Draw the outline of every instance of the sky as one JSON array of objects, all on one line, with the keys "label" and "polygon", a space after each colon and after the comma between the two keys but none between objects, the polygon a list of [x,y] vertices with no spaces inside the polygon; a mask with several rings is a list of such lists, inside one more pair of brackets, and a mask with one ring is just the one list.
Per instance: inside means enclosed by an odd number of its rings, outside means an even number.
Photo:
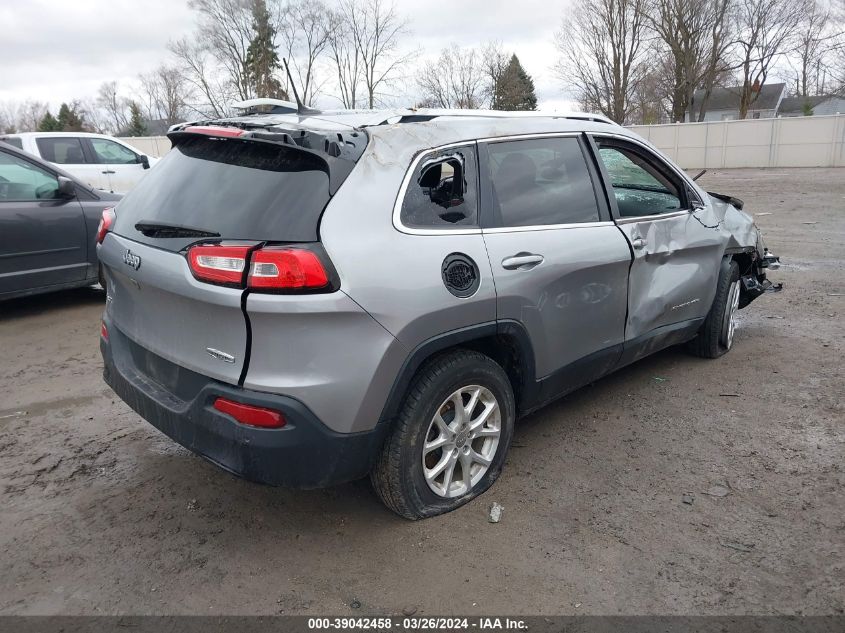
[{"label": "sky", "polygon": [[[193,33],[197,16],[188,6],[188,0],[0,0],[0,81],[0,103],[30,99],[48,102],[55,112],[61,102],[94,97],[102,82],[117,80],[127,93],[132,90],[138,74],[149,71],[168,59],[167,42]],[[424,56],[436,56],[442,48],[454,43],[464,46],[479,46],[490,40],[499,40],[507,52],[515,52],[534,81],[540,108],[548,110],[572,109],[572,105],[552,70],[556,56],[553,37],[560,24],[566,2],[551,2],[544,0],[456,0],[452,3],[433,3],[416,0],[395,0],[398,11],[409,20],[410,35],[404,38],[406,50],[420,48]],[[321,98],[316,105],[337,107],[337,100]]]}]

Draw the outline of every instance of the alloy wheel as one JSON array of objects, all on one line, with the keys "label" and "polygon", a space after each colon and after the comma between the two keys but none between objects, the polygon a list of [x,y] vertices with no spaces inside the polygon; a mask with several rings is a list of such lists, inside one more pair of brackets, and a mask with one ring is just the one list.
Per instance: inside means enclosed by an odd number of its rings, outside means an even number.
[{"label": "alloy wheel", "polygon": [[438,408],[429,424],[422,451],[423,474],[429,487],[436,495],[446,498],[454,498],[468,493],[487,473],[498,448],[501,432],[501,412],[498,401],[490,390],[480,385],[468,385],[453,392]]}]

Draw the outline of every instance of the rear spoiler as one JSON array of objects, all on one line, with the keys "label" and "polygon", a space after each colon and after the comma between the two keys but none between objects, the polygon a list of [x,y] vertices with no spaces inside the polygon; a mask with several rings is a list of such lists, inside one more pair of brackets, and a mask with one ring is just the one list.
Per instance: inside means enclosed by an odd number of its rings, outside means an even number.
[{"label": "rear spoiler", "polygon": [[330,195],[334,195],[353,169],[365,146],[367,139],[366,135],[359,133],[360,139],[348,140],[342,134],[305,131],[269,131],[265,129],[257,129],[253,130],[230,126],[202,125],[190,125],[176,130],[170,131],[167,135],[174,147],[187,139],[202,135],[212,138],[238,142],[256,142],[283,146],[284,148],[304,153],[321,162],[329,178]]}]

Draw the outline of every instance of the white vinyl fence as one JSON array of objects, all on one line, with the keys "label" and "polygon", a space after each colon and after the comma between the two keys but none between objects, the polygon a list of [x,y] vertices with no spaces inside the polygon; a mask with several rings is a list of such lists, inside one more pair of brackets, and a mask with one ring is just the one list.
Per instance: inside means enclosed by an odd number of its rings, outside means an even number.
[{"label": "white vinyl fence", "polygon": [[845,115],[833,115],[690,123],[644,126],[632,126],[632,130],[647,139],[683,168],[800,167],[826,167],[845,166]]},{"label": "white vinyl fence", "polygon": [[[684,123],[648,126],[632,126],[632,130],[647,139],[684,169],[707,168],[773,167],[826,167],[845,166],[845,115],[833,115],[694,123]],[[151,137],[135,137],[122,139],[148,155],[159,157],[170,151],[170,143],[165,136]]]}]

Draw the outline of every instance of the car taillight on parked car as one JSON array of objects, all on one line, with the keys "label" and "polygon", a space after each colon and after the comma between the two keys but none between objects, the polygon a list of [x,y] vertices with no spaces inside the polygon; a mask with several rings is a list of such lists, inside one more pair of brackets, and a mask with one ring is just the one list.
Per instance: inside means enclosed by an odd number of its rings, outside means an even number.
[{"label": "car taillight on parked car", "polygon": [[252,246],[201,245],[192,247],[188,251],[188,257],[191,270],[196,279],[206,282],[241,286],[248,254]]},{"label": "car taillight on parked car", "polygon": [[101,219],[98,226],[96,238],[96,242],[99,244],[103,242],[105,236],[114,224],[115,216],[114,208],[112,207],[103,210]]},{"label": "car taillight on parked car", "polygon": [[[204,282],[247,288],[260,292],[315,292],[331,290],[330,276],[326,267],[318,254],[306,248],[272,246],[254,250],[251,246],[216,244],[192,246],[187,252],[190,268],[195,278]],[[248,271],[244,285],[244,270]]]},{"label": "car taillight on parked car", "polygon": [[288,248],[274,248],[270,247],[256,251],[251,258],[250,270],[247,283],[248,287],[257,289],[294,290],[320,289],[326,287],[329,283],[328,275],[322,263],[316,254],[309,250]]}]

